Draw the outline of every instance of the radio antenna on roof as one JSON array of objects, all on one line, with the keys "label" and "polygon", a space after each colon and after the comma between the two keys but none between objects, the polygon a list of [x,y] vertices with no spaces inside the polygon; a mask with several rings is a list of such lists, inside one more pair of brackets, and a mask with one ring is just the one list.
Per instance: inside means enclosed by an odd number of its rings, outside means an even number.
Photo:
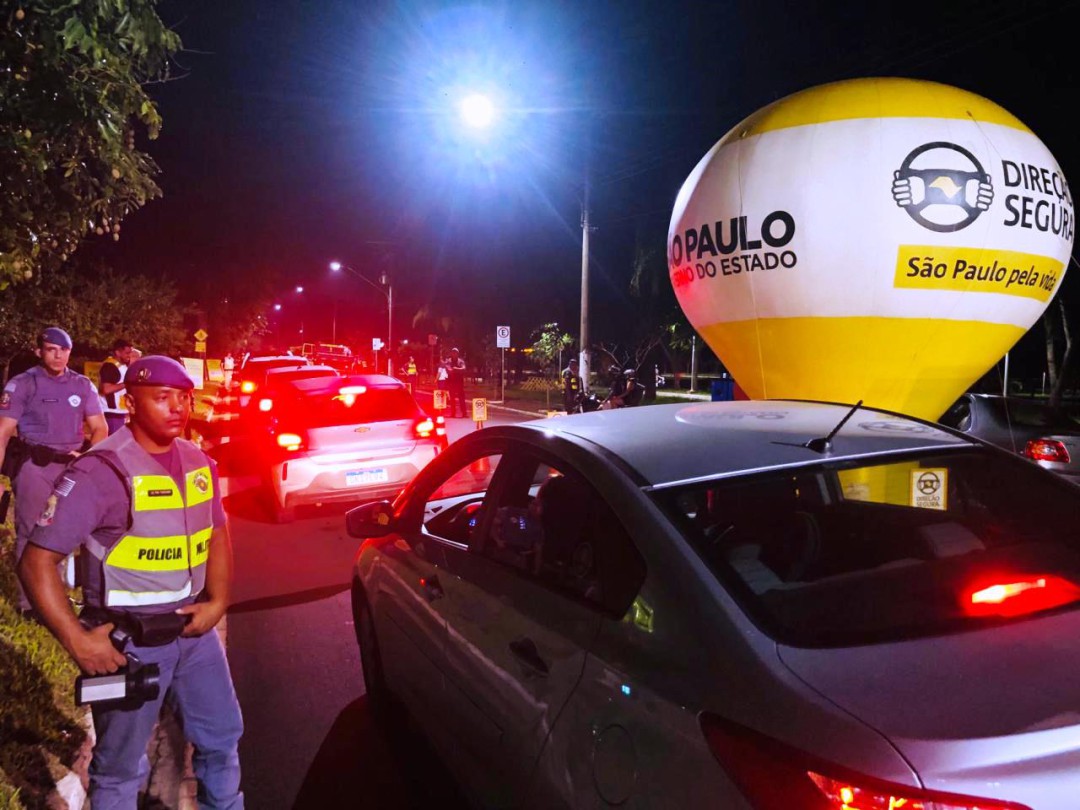
[{"label": "radio antenna on roof", "polygon": [[855,412],[862,404],[864,401],[860,399],[848,412],[833,429],[827,436],[812,439],[807,442],[803,446],[815,452],[824,454],[829,452],[831,448],[831,441]]}]

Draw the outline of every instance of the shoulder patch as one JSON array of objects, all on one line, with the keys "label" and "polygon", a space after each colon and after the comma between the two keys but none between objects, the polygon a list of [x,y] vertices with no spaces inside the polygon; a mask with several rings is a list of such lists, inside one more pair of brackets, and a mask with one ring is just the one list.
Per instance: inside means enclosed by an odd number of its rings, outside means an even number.
[{"label": "shoulder patch", "polygon": [[38,526],[48,526],[52,524],[55,517],[55,513],[58,501],[58,496],[54,493],[48,497],[45,508],[35,524]]},{"label": "shoulder patch", "polygon": [[7,393],[13,393],[17,389],[17,385],[16,381],[12,378],[6,385],[3,390]]}]

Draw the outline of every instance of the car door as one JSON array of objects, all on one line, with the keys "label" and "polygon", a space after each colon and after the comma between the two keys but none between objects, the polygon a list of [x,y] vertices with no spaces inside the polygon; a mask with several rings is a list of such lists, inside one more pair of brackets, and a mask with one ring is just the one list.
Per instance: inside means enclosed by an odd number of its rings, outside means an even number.
[{"label": "car door", "polygon": [[[463,729],[459,745],[470,750],[476,768],[470,775],[470,790],[485,807],[519,806],[536,763],[559,713],[580,681],[588,648],[599,630],[601,615],[582,595],[589,585],[578,582],[576,590],[560,579],[559,572],[568,565],[573,548],[558,548],[545,536],[543,562],[523,543],[514,549],[494,544],[496,533],[525,522],[530,500],[545,481],[555,477],[573,478],[575,486],[587,486],[566,464],[552,457],[519,447],[508,450],[491,490],[490,499],[467,548],[447,548],[444,613],[447,621],[446,681]],[[572,505],[563,513],[585,520]]]}]

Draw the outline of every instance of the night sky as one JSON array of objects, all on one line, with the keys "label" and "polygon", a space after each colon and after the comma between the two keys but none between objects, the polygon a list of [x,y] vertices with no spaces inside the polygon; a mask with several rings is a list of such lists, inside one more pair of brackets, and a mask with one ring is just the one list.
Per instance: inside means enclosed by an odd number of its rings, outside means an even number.
[{"label": "night sky", "polygon": [[[557,320],[576,334],[580,284],[580,202],[585,176],[591,178],[593,330],[596,339],[618,340],[630,309],[627,289],[635,243],[654,250],[662,262],[672,203],[684,179],[703,154],[739,120],[769,102],[816,84],[861,76],[900,76],[945,82],[986,96],[1019,117],[1044,141],[1075,185],[1080,174],[1076,126],[1077,2],[816,3],[812,2],[564,2],[440,3],[313,0],[166,0],[159,10],[185,41],[172,81],[153,89],[166,123],[160,139],[146,146],[161,166],[164,196],[125,221],[122,241],[94,250],[120,268],[167,274],[186,286],[199,279],[276,279],[283,305],[307,318],[309,338],[322,325],[329,338],[328,302],[336,295],[356,323],[385,321],[385,301],[354,279],[330,276],[326,264],[335,257],[374,277],[384,268],[394,275],[395,333],[411,337],[410,318],[421,305],[458,317],[482,334],[509,323],[517,345],[541,322]],[[506,99],[502,128],[485,143],[464,138],[450,104],[467,87],[493,91]],[[1066,280],[1067,301],[1080,286],[1076,269]],[[287,293],[298,282],[308,288],[302,303]]]}]

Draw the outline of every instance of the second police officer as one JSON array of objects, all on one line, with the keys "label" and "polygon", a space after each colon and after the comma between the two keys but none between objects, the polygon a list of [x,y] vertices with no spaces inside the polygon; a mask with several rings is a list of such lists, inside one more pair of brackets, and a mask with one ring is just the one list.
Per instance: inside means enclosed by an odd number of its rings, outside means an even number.
[{"label": "second police officer", "polygon": [[[115,625],[131,634],[132,642],[125,650],[160,668],[160,694],[140,705],[92,704],[96,740],[89,772],[93,810],[132,810],[149,769],[147,747],[164,699],[176,710],[186,738],[194,744],[193,767],[199,783],[199,807],[242,809],[238,747],[243,725],[224,650],[215,628],[228,607],[232,575],[232,556],[215,466],[197,446],[181,438],[190,414],[192,382],[179,362],[163,356],[147,356],[130,365],[125,380],[131,422],[68,467],[53,489],[54,507],[43,512],[18,568],[21,580],[42,619],[86,675],[113,673],[127,661],[108,638]],[[77,620],[56,571],[56,562],[82,546],[85,609]]]},{"label": "second police officer", "polygon": [[582,401],[583,395],[581,378],[579,374],[579,362],[575,357],[569,360],[567,368],[562,371],[564,410],[569,414],[580,413],[582,409]]},{"label": "second police officer", "polygon": [[[97,392],[89,379],[67,368],[73,343],[67,332],[57,327],[49,327],[38,336],[36,353],[40,359],[40,364],[10,379],[0,394],[0,466],[8,473],[15,493],[16,563],[22,554],[36,522],[46,507],[55,482],[67,463],[87,444],[96,444],[106,438],[107,429]],[[30,603],[20,587],[19,608],[24,615],[30,614]]]}]

